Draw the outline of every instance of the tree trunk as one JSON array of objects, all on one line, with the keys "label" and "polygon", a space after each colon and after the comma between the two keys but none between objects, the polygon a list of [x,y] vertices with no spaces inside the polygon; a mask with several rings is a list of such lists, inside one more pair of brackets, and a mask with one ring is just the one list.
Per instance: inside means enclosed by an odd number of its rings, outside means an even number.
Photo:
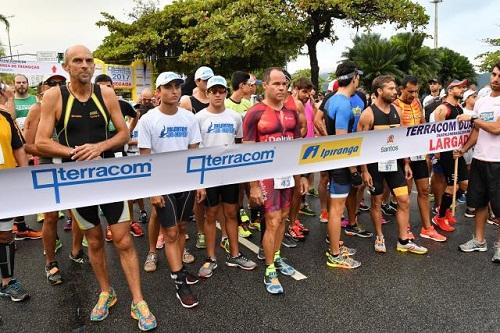
[{"label": "tree trunk", "polygon": [[317,91],[321,91],[321,87],[318,86],[319,82],[319,68],[317,56],[317,50],[316,48],[318,41],[308,41],[307,44],[310,63],[311,73],[311,80],[314,86],[316,87]]}]

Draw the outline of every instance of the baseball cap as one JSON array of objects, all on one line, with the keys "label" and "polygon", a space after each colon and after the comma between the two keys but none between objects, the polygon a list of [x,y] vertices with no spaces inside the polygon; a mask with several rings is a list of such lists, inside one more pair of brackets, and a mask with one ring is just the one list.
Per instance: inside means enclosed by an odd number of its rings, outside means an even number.
[{"label": "baseball cap", "polygon": [[179,74],[172,72],[163,72],[161,73],[160,73],[156,80],[156,88],[158,88],[163,85],[165,85],[173,81],[176,81],[180,84],[184,83],[184,81],[180,76]]},{"label": "baseball cap", "polygon": [[58,79],[64,81],[68,80],[66,78],[66,77],[60,74],[47,74],[43,76],[43,78],[42,82],[44,83],[52,79]]},{"label": "baseball cap", "polygon": [[463,99],[463,101],[466,101],[468,97],[472,96],[473,95],[477,94],[477,92],[475,90],[469,89],[468,90],[464,92]]},{"label": "baseball cap", "polygon": [[466,79],[459,81],[461,80],[454,79],[448,84],[447,89],[450,89],[454,87],[461,86],[467,86],[468,84],[468,80]]},{"label": "baseball cap", "polygon": [[338,80],[334,80],[330,82],[327,88],[327,91],[332,92],[337,91],[339,87],[339,85]]},{"label": "baseball cap", "polygon": [[203,80],[207,80],[214,76],[214,74],[213,70],[209,67],[205,66],[201,66],[196,70],[194,78],[196,80],[200,79]]},{"label": "baseball cap", "polygon": [[436,78],[432,78],[427,81],[429,83],[427,84],[436,83],[440,83],[438,79]]},{"label": "baseball cap", "polygon": [[220,76],[212,76],[209,80],[208,78],[207,86],[207,90],[215,86],[222,86],[227,89],[227,83],[224,77]]}]

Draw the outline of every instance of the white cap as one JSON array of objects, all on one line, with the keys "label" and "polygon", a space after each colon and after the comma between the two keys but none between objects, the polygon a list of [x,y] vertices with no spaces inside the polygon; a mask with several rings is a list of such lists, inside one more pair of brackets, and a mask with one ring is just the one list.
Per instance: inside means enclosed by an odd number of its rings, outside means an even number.
[{"label": "white cap", "polygon": [[209,80],[208,78],[207,86],[207,90],[214,86],[218,85],[227,88],[227,82],[224,77],[220,76],[212,76]]},{"label": "white cap", "polygon": [[196,70],[194,78],[196,80],[200,79],[203,80],[207,80],[214,76],[214,73],[212,69],[206,66],[201,66],[203,67],[200,67]]},{"label": "white cap", "polygon": [[42,82],[45,82],[49,80],[49,79],[56,78],[66,81],[67,79],[64,75],[60,74],[47,74],[43,76]]},{"label": "white cap", "polygon": [[477,94],[477,92],[475,90],[469,89],[468,90],[464,92],[463,96],[463,100],[464,102],[471,96],[475,94]]},{"label": "white cap", "polygon": [[160,73],[156,80],[156,88],[161,87],[159,86],[165,85],[173,81],[176,81],[180,84],[184,83],[184,81],[179,74],[172,72],[164,72]]}]

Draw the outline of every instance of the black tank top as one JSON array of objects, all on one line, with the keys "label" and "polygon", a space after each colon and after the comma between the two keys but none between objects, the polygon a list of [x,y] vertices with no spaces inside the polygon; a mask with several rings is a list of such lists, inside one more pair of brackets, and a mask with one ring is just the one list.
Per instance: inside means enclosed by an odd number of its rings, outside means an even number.
[{"label": "black tank top", "polygon": [[387,114],[383,112],[373,103],[371,106],[374,118],[373,124],[371,129],[379,130],[384,129],[398,127],[400,126],[400,118],[398,113],[395,107],[391,103],[390,108],[390,112]]},{"label": "black tank top", "polygon": [[[56,124],[57,140],[60,144],[70,147],[74,147],[88,143],[96,143],[109,139],[109,133],[108,127],[110,120],[110,114],[105,105],[99,85],[92,84],[92,94],[87,101],[81,102],[72,95],[66,86],[60,86],[62,98],[62,110],[60,118]],[[113,153],[107,150],[102,157],[112,157]]]},{"label": "black tank top", "polygon": [[447,102],[443,102],[442,104],[446,106],[448,108],[448,112],[446,114],[445,120],[454,119],[456,119],[458,115],[463,114],[463,110],[461,106],[457,104],[458,105],[454,106],[451,104]]},{"label": "black tank top", "polygon": [[197,113],[205,108],[207,108],[209,104],[210,103],[203,103],[193,96],[190,96],[190,99],[192,108],[192,112],[196,114]]}]

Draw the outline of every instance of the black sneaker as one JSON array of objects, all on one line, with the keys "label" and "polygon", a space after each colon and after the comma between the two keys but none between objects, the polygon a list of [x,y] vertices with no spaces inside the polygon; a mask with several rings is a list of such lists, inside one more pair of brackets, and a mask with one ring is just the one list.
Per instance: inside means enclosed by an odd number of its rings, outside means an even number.
[{"label": "black sneaker", "polygon": [[359,210],[365,212],[365,211],[369,211],[370,209],[370,207],[363,202],[365,201],[361,201],[359,206]]},{"label": "black sneaker", "polygon": [[83,249],[80,249],[79,253],[75,256],[74,257],[70,251],[69,257],[72,261],[77,263],[80,264],[84,264],[89,262],[89,260],[88,256],[84,253]]},{"label": "black sneaker", "polygon": [[27,299],[30,297],[28,293],[27,292],[16,279],[12,279],[8,284],[8,285],[0,287],[0,296],[3,297],[9,298],[13,301],[15,302],[19,302]]},{"label": "black sneaker", "polygon": [[265,260],[265,258],[264,249],[261,247],[259,247],[259,252],[258,250],[257,258],[260,260]]},{"label": "black sneaker", "polygon": [[[186,283],[189,285],[193,285],[198,283],[199,282],[199,278],[196,276],[190,273],[186,270],[184,268],[183,272],[186,278]],[[170,276],[171,278],[175,280],[175,275],[171,273]]]},{"label": "black sneaker", "polygon": [[180,302],[183,307],[188,308],[192,308],[198,305],[198,300],[196,296],[192,292],[189,285],[187,283],[185,274],[182,272],[178,274],[174,280],[176,288],[176,296]]},{"label": "black sneaker", "polygon": [[392,216],[396,215],[397,210],[392,206],[389,204],[382,204],[381,209],[383,214]]},{"label": "black sneaker", "polygon": [[372,237],[373,234],[363,229],[356,224],[357,225],[348,225],[344,230],[346,235],[351,236],[357,236],[363,238],[368,238]]},{"label": "black sneaker", "polygon": [[57,261],[54,261],[45,266],[45,270],[47,279],[50,285],[58,285],[63,283],[63,281],[59,267]]},{"label": "black sneaker", "polygon": [[144,224],[148,222],[148,217],[146,211],[141,211],[140,218],[141,223]]},{"label": "black sneaker", "polygon": [[474,218],[476,214],[475,210],[476,209],[472,208],[467,207],[464,213],[464,217],[469,218]]},{"label": "black sneaker", "polygon": [[282,245],[288,248],[293,248],[297,247],[297,244],[293,237],[287,232],[286,231],[283,239],[282,244]]}]

